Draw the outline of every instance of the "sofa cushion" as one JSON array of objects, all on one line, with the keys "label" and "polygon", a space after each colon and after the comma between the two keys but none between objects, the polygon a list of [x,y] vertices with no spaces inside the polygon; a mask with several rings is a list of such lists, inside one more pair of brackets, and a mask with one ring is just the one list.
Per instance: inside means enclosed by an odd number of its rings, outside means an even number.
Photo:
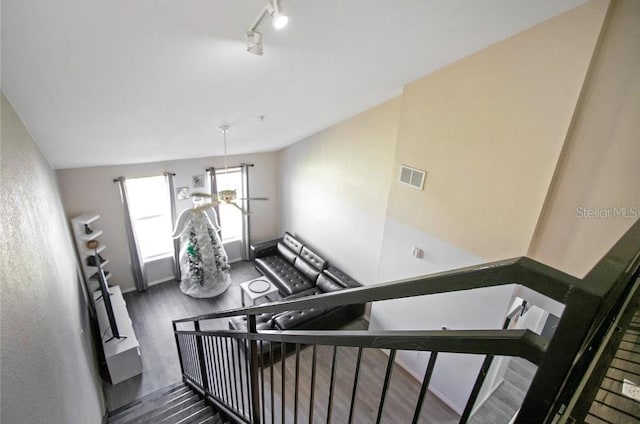
[{"label": "sofa cushion", "polygon": [[277,244],[277,249],[278,251],[289,263],[294,264],[295,261],[297,257],[296,253],[289,248],[288,249],[287,245],[283,242],[282,241]]},{"label": "sofa cushion", "polygon": [[[272,330],[274,327],[272,318],[273,318],[272,314],[264,313],[256,316],[256,326],[257,330]],[[238,316],[230,319],[228,325],[231,330],[247,330],[247,316]]]},{"label": "sofa cushion", "polygon": [[280,256],[275,255],[255,259],[255,262],[257,267],[270,281],[276,285],[283,297],[312,288],[315,285],[288,262]]},{"label": "sofa cushion", "polygon": [[298,299],[304,297],[322,294],[322,293],[318,288],[314,287],[309,289],[308,289],[298,293],[283,298],[283,300],[291,300]]},{"label": "sofa cushion", "polygon": [[324,308],[317,309],[315,308],[305,309],[306,310],[290,311],[279,314],[274,317],[274,323],[276,328],[282,330],[293,329],[311,320],[320,316],[326,312]]},{"label": "sofa cushion", "polygon": [[287,232],[282,239],[281,243],[283,243],[297,255],[299,255],[302,249],[303,244],[299,241],[289,233]]},{"label": "sofa cushion", "polygon": [[327,266],[327,261],[317,254],[309,249],[307,246],[302,248],[300,255],[303,259],[317,269],[321,271]]},{"label": "sofa cushion", "polygon": [[317,289],[323,293],[327,293],[344,289],[344,287],[339,284],[325,274],[321,274],[316,281],[316,285]]},{"label": "sofa cushion", "polygon": [[361,287],[361,284],[340,270],[330,265],[324,272],[341,285],[346,288],[354,288]]},{"label": "sofa cushion", "polygon": [[315,282],[319,275],[321,271],[317,269],[300,257],[295,260],[294,266],[298,271],[312,282]]}]

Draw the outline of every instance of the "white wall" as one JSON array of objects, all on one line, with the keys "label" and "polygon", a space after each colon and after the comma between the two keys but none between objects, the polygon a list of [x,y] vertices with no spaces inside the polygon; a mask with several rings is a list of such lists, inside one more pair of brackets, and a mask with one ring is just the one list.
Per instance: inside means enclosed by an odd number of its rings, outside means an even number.
[{"label": "white wall", "polygon": [[[123,291],[133,290],[134,286],[124,222],[124,216],[117,184],[113,183],[113,179],[122,176],[130,178],[157,175],[167,171],[175,173],[175,187],[189,187],[193,190],[191,180],[193,175],[206,175],[205,169],[212,166],[219,168],[224,168],[224,158],[220,157],[203,158],[128,165],[65,169],[56,171],[65,210],[69,219],[81,213],[96,212],[100,214],[100,220],[96,222],[95,227],[105,230],[100,239],[107,247],[102,255],[111,261],[105,268],[113,273],[110,283],[120,285]],[[244,163],[252,163],[256,165],[249,170],[251,195],[255,197],[268,197],[270,201],[255,201],[251,203],[251,242],[260,242],[276,237],[278,233],[279,199],[278,178],[278,162],[277,153],[259,153],[246,155],[229,156],[228,163],[230,167]],[[178,212],[193,205],[191,199],[177,201]],[[162,275],[154,271],[151,281],[162,279]],[[168,261],[162,261],[161,266],[166,265]],[[171,268],[164,266],[165,272]],[[234,253],[230,247],[229,252]]]},{"label": "white wall", "polygon": [[392,161],[395,147],[399,102],[396,98],[282,150],[280,155],[282,216],[281,231],[291,231],[312,246],[337,266],[364,284],[371,284],[377,281],[377,263],[383,235]]},{"label": "white wall", "polygon": [[0,214],[2,221],[0,232],[1,332],[1,390],[0,421],[4,423],[67,423],[71,424],[100,423],[105,409],[101,383],[95,363],[87,306],[76,271],[76,263],[69,230],[62,208],[54,173],[10,104],[2,93],[0,181]]},{"label": "white wall", "polygon": [[[370,330],[440,330],[444,326],[451,330],[468,329],[501,329],[515,289],[513,285],[508,286],[379,302],[372,304]],[[387,218],[378,271],[380,282],[392,281],[484,263],[485,260],[441,240]],[[458,412],[462,412],[481,366],[484,357],[472,355],[440,354],[438,358],[432,380],[431,388],[441,399]],[[398,352],[397,359],[417,378],[422,379],[429,358],[428,354],[413,352]],[[426,254],[422,260],[410,255],[414,246],[422,248]]]}]

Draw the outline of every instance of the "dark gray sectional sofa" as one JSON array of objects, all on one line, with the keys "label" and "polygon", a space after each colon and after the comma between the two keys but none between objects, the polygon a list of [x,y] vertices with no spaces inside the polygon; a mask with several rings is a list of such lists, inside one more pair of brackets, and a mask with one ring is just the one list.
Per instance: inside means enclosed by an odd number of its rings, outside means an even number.
[{"label": "dark gray sectional sofa", "polygon": [[[331,265],[311,248],[288,232],[281,238],[252,246],[256,268],[277,287],[283,300],[287,300],[333,292],[350,288],[362,287],[359,283],[337,268]],[[363,315],[365,304],[343,306],[332,308],[316,308],[278,313],[274,315],[264,314],[257,317],[257,330],[278,330],[303,329],[328,330],[337,328]],[[229,321],[230,329],[246,329],[246,317],[237,317]]]}]

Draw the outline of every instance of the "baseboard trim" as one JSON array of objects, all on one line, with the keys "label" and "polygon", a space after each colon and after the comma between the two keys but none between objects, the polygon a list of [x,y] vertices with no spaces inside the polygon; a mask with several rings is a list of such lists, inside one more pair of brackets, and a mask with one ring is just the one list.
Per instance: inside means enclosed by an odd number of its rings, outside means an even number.
[{"label": "baseboard trim", "polygon": [[[462,415],[465,410],[459,408],[457,405],[436,389],[429,387],[428,390],[437,397],[444,403],[457,413],[458,415]],[[395,363],[397,364],[418,381],[422,381],[423,375],[419,375],[410,367],[396,356]],[[389,352],[384,349],[379,349],[388,356]]]}]

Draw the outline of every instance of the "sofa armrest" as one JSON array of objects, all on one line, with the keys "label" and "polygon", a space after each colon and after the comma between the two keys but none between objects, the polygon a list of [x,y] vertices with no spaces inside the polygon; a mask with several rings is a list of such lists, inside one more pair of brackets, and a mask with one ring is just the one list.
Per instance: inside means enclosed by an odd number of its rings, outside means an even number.
[{"label": "sofa armrest", "polygon": [[281,238],[276,239],[257,244],[250,246],[252,257],[253,259],[261,257],[273,255],[277,253],[277,244],[283,239]]}]

